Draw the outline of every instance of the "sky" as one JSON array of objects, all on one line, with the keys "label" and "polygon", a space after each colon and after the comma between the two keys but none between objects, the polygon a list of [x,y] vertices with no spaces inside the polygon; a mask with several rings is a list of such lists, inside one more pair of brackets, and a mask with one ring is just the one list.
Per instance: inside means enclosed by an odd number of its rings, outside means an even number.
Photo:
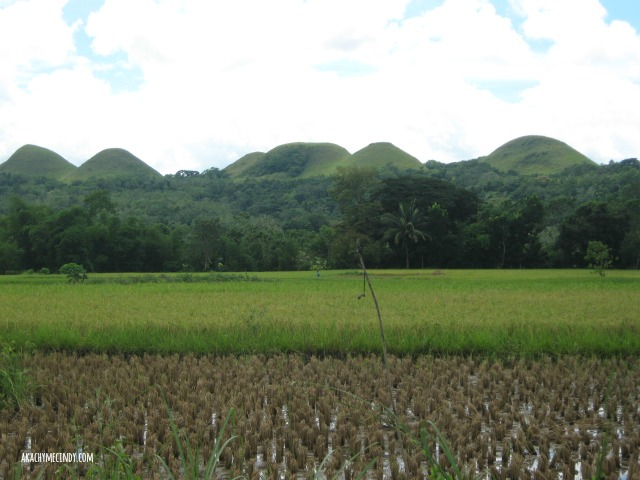
[{"label": "sky", "polygon": [[460,161],[486,155],[508,141],[523,135],[543,135],[559,139],[600,163],[640,156],[640,4],[634,0],[262,0],[0,0],[0,163],[25,143],[50,148],[77,166],[105,148],[125,148],[163,174],[225,166],[253,151],[266,151],[287,142],[332,142],[354,152],[374,142],[390,142],[421,160]]}]

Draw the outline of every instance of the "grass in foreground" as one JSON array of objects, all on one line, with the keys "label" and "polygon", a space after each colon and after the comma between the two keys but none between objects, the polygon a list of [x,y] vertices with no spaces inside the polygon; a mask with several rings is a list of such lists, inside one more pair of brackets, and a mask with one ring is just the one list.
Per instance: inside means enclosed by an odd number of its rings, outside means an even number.
[{"label": "grass in foreground", "polygon": [[21,352],[16,351],[10,344],[0,345],[0,409],[9,408],[7,409],[19,410],[21,406],[28,398],[33,393],[35,386],[29,375],[29,371],[23,365],[23,360]]},{"label": "grass in foreground", "polygon": [[[61,275],[0,277],[3,294],[0,298],[0,337],[19,346],[31,345],[39,349],[111,352],[210,353],[255,353],[298,352],[320,354],[369,353],[381,350],[375,308],[367,290],[364,298],[357,299],[363,292],[363,278],[359,271],[323,272],[318,280],[314,272],[285,272],[230,276],[227,281],[204,281],[198,274],[185,281],[143,281],[141,275],[91,275],[87,284],[70,286]],[[583,270],[445,271],[442,275],[413,271],[370,271],[380,305],[390,352],[401,355],[423,353],[534,356],[542,354],[573,354],[624,355],[640,353],[640,322],[636,316],[640,308],[640,271],[611,271],[604,279]]]}]

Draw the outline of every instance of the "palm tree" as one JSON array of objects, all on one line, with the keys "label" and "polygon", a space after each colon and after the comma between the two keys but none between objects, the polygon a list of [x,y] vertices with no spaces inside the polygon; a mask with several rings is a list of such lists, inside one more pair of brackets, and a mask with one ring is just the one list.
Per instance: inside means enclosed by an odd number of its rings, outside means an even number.
[{"label": "palm tree", "polygon": [[399,214],[386,213],[380,218],[383,224],[389,227],[386,231],[384,238],[388,240],[393,237],[396,245],[402,244],[405,250],[406,264],[406,269],[410,268],[409,253],[409,246],[411,242],[416,243],[421,239],[424,240],[430,236],[417,228],[424,219],[422,212],[415,205],[415,198],[409,206],[402,203],[399,204]]}]

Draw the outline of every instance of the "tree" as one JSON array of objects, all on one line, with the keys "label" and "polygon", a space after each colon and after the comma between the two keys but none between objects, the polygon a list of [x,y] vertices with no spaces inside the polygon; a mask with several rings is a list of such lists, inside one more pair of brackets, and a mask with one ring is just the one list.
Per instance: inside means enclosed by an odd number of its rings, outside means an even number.
[{"label": "tree", "polygon": [[625,266],[637,269],[640,267],[640,225],[628,232],[621,245],[620,253],[621,261]]},{"label": "tree", "polygon": [[115,213],[116,210],[111,198],[109,190],[99,189],[85,195],[83,202],[89,213],[89,217],[94,217],[98,213],[102,211],[109,213]]},{"label": "tree", "polygon": [[193,233],[190,244],[190,253],[194,261],[202,265],[202,270],[207,271],[216,264],[218,259],[221,255],[220,239],[223,232],[223,227],[218,217],[213,219],[198,219],[193,228]]},{"label": "tree", "polygon": [[31,232],[36,229],[39,229],[46,224],[53,214],[49,208],[42,206],[30,205],[22,199],[17,197],[9,197],[8,208],[9,212],[3,222],[1,234],[16,247],[14,252],[20,252],[20,263],[22,269],[26,269],[31,268],[35,269],[43,266],[43,264],[37,264],[47,257],[46,249],[47,245],[39,244],[36,251]]},{"label": "tree", "polygon": [[600,276],[605,276],[605,270],[611,267],[613,261],[609,247],[599,241],[588,241],[587,253],[585,259],[590,269],[594,269],[598,272]]},{"label": "tree", "polygon": [[416,246],[416,253],[420,256],[423,267],[425,255],[431,266],[440,268],[444,266],[455,259],[459,250],[459,234],[457,234],[457,225],[451,221],[447,210],[436,202],[429,206],[426,212],[425,219],[425,227],[430,233],[430,238],[420,246]]},{"label": "tree", "polygon": [[399,205],[399,214],[386,213],[381,217],[382,224],[388,227],[383,238],[387,239],[394,238],[395,244],[397,245],[401,244],[405,252],[406,268],[410,268],[409,246],[411,242],[416,243],[421,239],[424,240],[429,236],[418,229],[419,224],[424,221],[422,213],[415,205],[415,200],[408,205],[401,203]]},{"label": "tree", "polygon": [[21,269],[21,259],[23,252],[13,240],[0,240],[0,275],[8,271],[16,271]]},{"label": "tree", "polygon": [[399,203],[408,203],[414,200],[416,205],[425,212],[436,203],[448,212],[448,217],[454,221],[466,221],[477,213],[478,205],[478,198],[473,192],[460,188],[449,182],[437,179],[416,175],[384,179],[378,196],[384,211],[393,211]]},{"label": "tree", "polygon": [[481,213],[481,217],[479,221],[485,225],[484,231],[490,234],[491,244],[489,253],[495,266],[499,268],[516,268],[537,266],[541,259],[541,244],[538,237],[544,226],[544,209],[537,197],[533,196],[515,201],[508,200],[497,205],[486,205]]},{"label": "tree", "polygon": [[[414,245],[412,252],[414,258],[419,259],[424,267],[425,261],[433,267],[459,266],[461,257],[461,241],[463,228],[475,219],[478,209],[479,200],[474,193],[457,187],[450,182],[424,176],[419,173],[391,178],[387,178],[383,181],[378,197],[384,212],[397,213],[398,205],[414,203],[416,208],[425,213],[422,229],[430,233],[431,238]],[[384,228],[380,224],[379,236],[384,237]]]},{"label": "tree", "polygon": [[624,238],[630,228],[630,219],[628,213],[611,204],[602,202],[590,202],[580,206],[573,215],[569,216],[562,224],[557,242],[557,247],[563,253],[565,265],[585,266],[585,258],[587,251],[589,239],[601,242],[611,248],[612,255],[617,258],[620,254],[620,248]]},{"label": "tree", "polygon": [[75,284],[84,282],[88,277],[85,270],[83,266],[75,263],[68,263],[59,268],[59,272],[67,276],[69,282],[71,282]]},{"label": "tree", "polygon": [[378,218],[381,210],[380,203],[377,198],[381,183],[376,169],[369,167],[338,167],[337,173],[333,178],[333,183],[328,192],[337,204],[344,217],[344,224],[345,228],[369,235],[372,225]]}]

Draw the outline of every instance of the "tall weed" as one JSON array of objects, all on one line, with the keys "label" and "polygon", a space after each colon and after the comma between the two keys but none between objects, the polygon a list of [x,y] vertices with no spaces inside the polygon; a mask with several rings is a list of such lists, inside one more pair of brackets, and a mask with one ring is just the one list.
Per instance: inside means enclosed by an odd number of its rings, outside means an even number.
[{"label": "tall weed", "polygon": [[223,441],[229,424],[235,414],[235,410],[231,409],[228,413],[220,428],[217,438],[216,438],[210,455],[208,459],[204,458],[202,452],[202,446],[197,442],[192,445],[187,435],[179,429],[176,424],[170,407],[163,392],[161,392],[169,417],[171,433],[179,454],[180,464],[182,468],[181,475],[177,476],[169,467],[165,461],[160,455],[156,455],[157,460],[159,461],[166,473],[167,477],[173,480],[180,478],[184,478],[187,480],[197,480],[202,479],[209,480],[213,478],[221,456],[227,446],[238,437],[235,435],[230,437]]},{"label": "tall weed", "polygon": [[0,409],[11,408],[17,411],[35,390],[35,385],[30,376],[28,370],[22,366],[22,354],[10,345],[0,345]]}]

